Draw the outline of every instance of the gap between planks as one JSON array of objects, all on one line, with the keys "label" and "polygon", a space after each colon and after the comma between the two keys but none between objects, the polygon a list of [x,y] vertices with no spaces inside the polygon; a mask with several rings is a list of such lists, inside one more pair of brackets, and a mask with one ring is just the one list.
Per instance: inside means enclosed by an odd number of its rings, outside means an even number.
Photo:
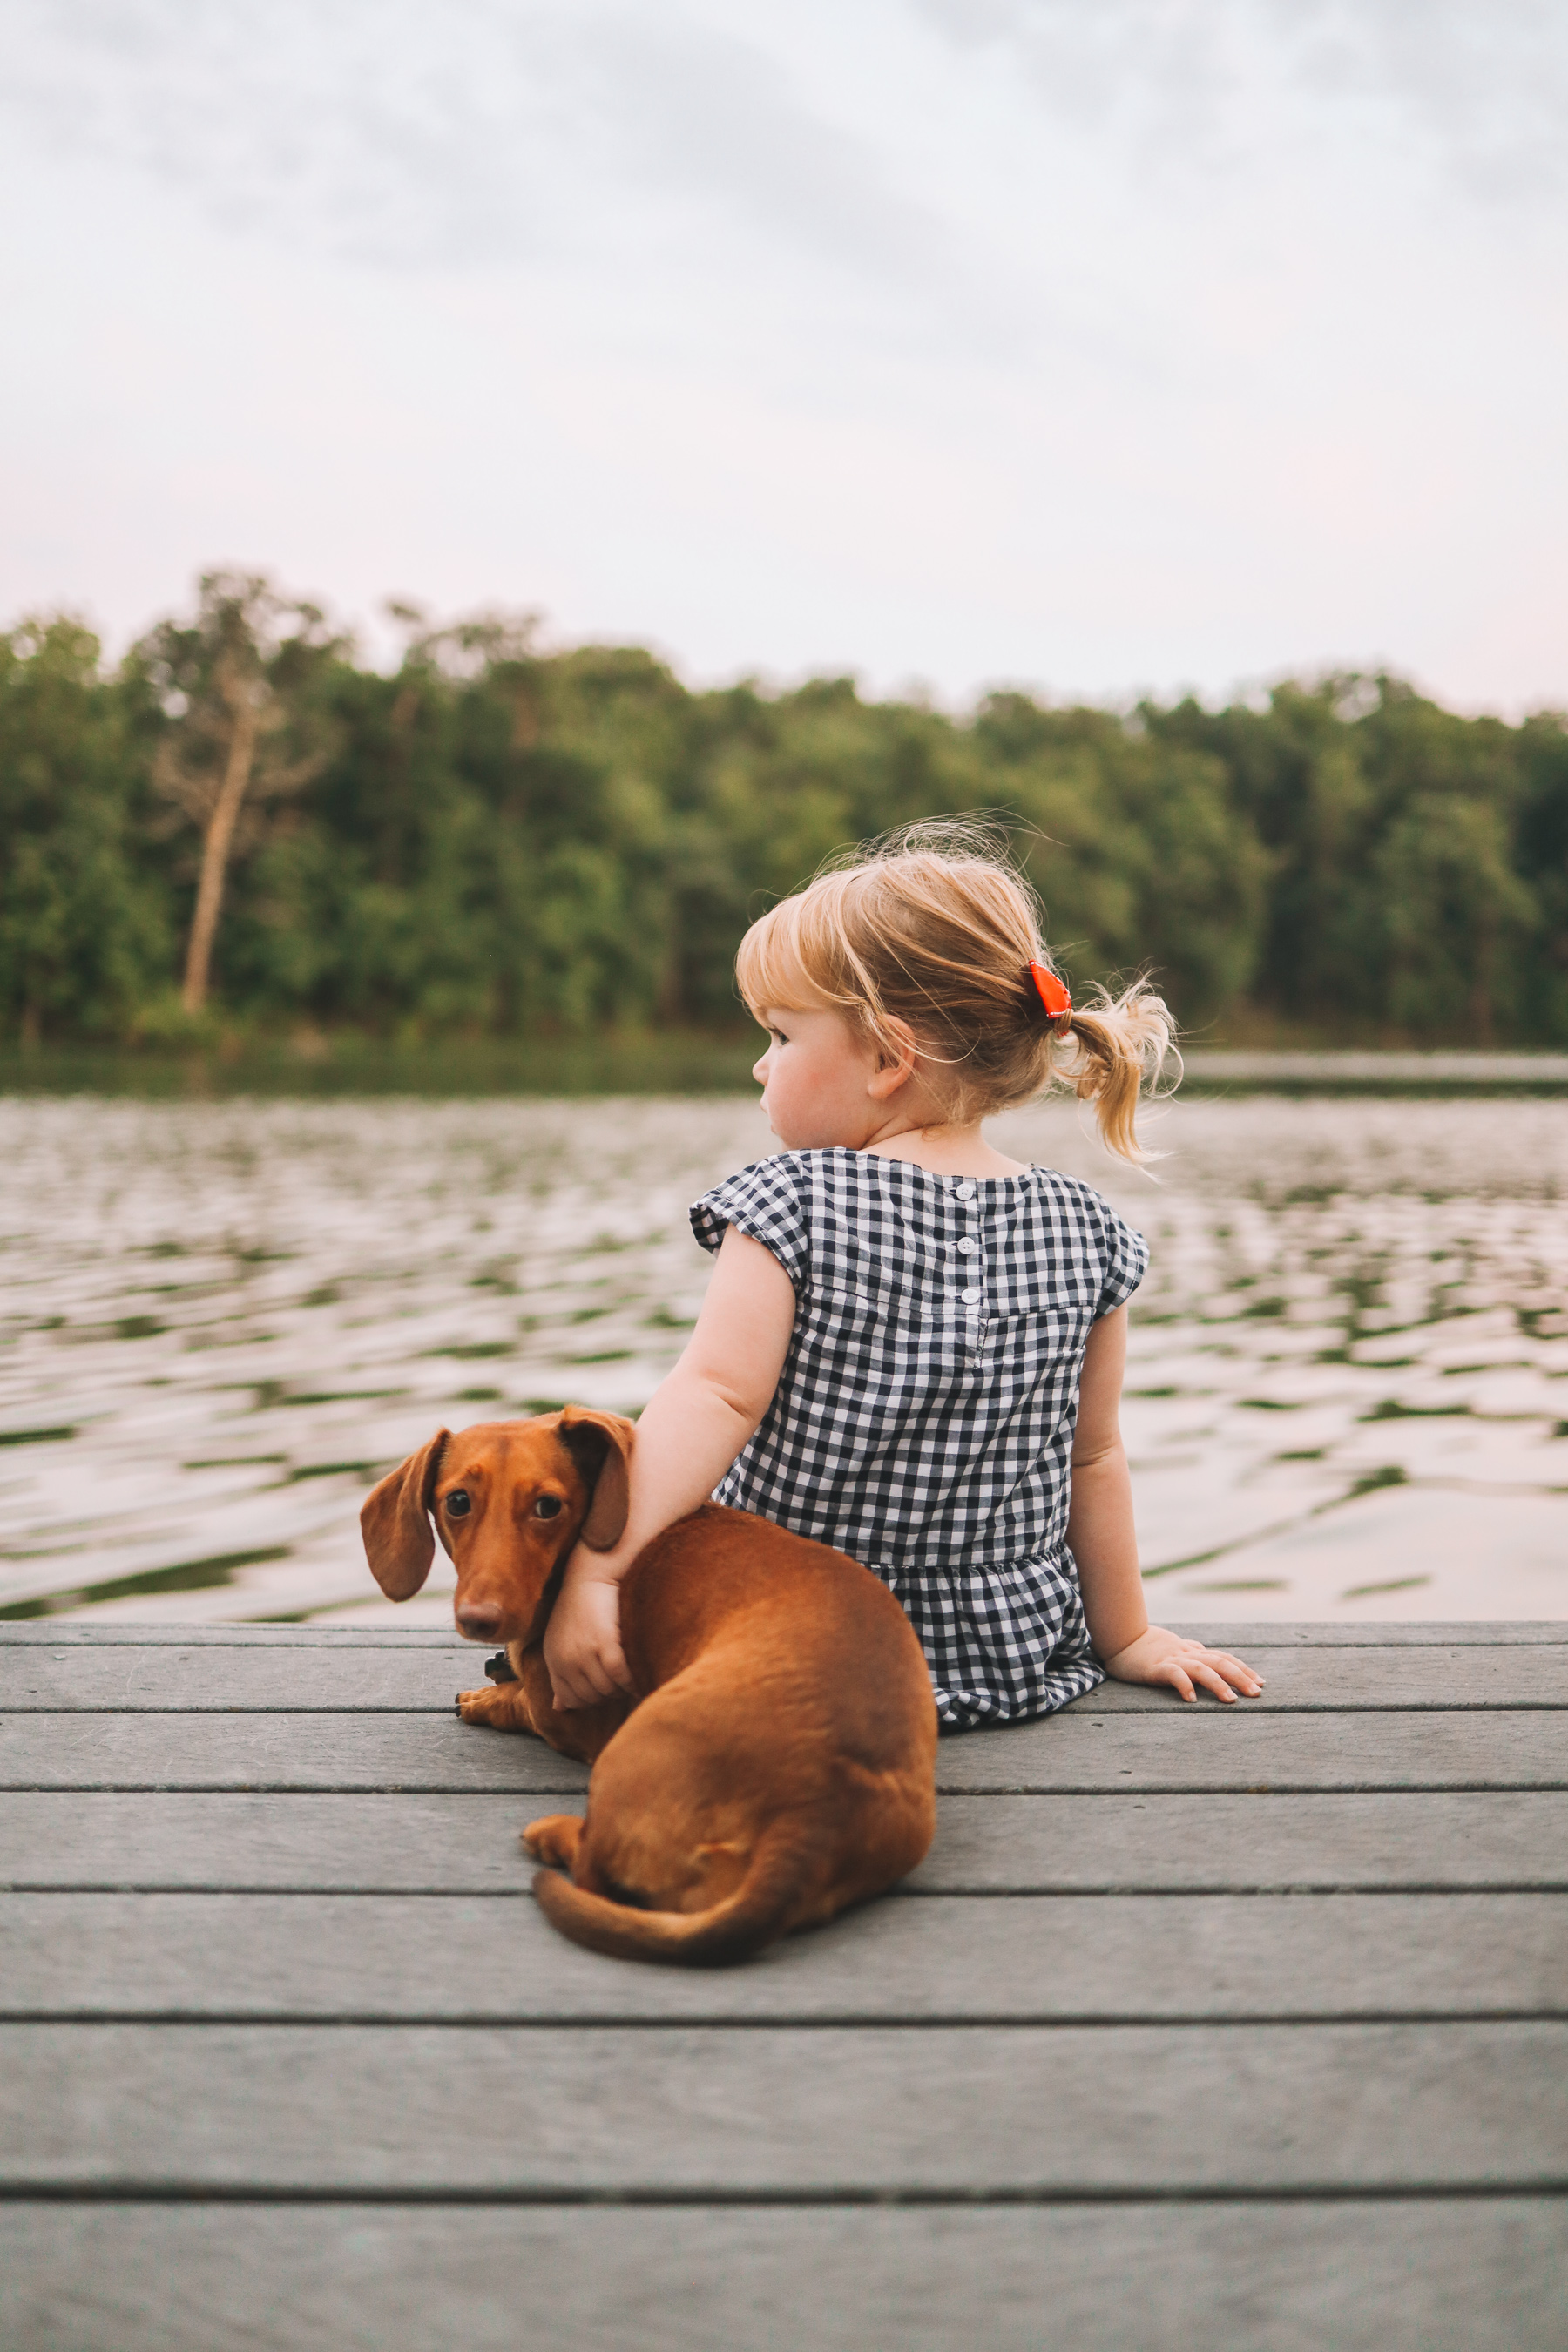
[{"label": "gap between planks", "polygon": [[1568,2175],[1521,2186],[1489,2181],[1379,2184],[1368,2187],[1326,2182],[1270,2187],[1083,2188],[873,2189],[848,2184],[816,2189],[752,2189],[712,2184],[693,2188],[561,2189],[500,2188],[320,2188],[168,2182],[151,2186],[132,2180],[98,2183],[58,2182],[15,2187],[0,2181],[0,2206],[64,2205],[437,2208],[459,2210],[482,2207],[557,2210],[591,2209],[745,2210],[933,2209],[964,2210],[1006,2208],[1315,2206],[1556,2201],[1568,2197]]},{"label": "gap between planks", "polygon": [[831,2012],[692,2011],[676,2016],[627,2010],[521,2013],[510,2011],[429,2011],[277,2012],[258,2010],[0,2010],[0,2027],[237,2029],[269,2031],[418,2031],[547,2032],[712,2031],[810,2034],[838,2031],[913,2035],[924,2032],[1036,2031],[1110,2032],[1129,2029],[1184,2032],[1248,2029],[1297,2029],[1559,2024],[1568,2018],[1568,2003],[1543,2007],[1397,2008],[1227,2012],[1135,2010],[928,2011],[904,2019],[847,2007]]},{"label": "gap between planks", "polygon": [[[477,1648],[446,1628],[384,1626],[365,1629],[239,1622],[224,1625],[138,1622],[130,1619],[102,1625],[64,1618],[0,1622],[0,1645],[35,1646],[315,1647],[346,1650],[416,1647],[472,1655]],[[1489,1621],[1456,1619],[1354,1623],[1334,1620],[1237,1622],[1173,1622],[1171,1630],[1215,1648],[1265,1647],[1394,1648],[1452,1644],[1499,1645],[1568,1643],[1568,1619]]]}]

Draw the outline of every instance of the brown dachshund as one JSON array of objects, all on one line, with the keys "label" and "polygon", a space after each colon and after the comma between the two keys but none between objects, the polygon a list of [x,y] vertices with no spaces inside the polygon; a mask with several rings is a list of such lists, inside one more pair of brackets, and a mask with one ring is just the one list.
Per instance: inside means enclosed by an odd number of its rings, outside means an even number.
[{"label": "brown dachshund", "polygon": [[925,1657],[897,1601],[870,1572],[839,1553],[747,1514],[707,1505],[663,1531],[638,1554],[621,1584],[621,1635],[636,1696],[567,1713],[555,1709],[541,1644],[566,1560],[576,1539],[609,1550],[626,1527],[632,1423],[617,1416],[570,1405],[559,1413],[438,1434],[374,1489],[361,1512],[367,1559],[382,1589],[399,1601],[419,1590],[434,1559],[430,1518],[457,1567],[456,1622],[467,1638],[504,1643],[513,1679],[458,1696],[464,1720],[537,1735],[562,1752],[593,1763],[586,1818],[557,1814],[528,1825],[522,1843],[552,1869],[537,1874],[533,1891],[553,1923],[574,1940],[608,1954],[685,1964],[729,1963],[885,1889],[921,1862],[933,1836],[936,1714]]}]

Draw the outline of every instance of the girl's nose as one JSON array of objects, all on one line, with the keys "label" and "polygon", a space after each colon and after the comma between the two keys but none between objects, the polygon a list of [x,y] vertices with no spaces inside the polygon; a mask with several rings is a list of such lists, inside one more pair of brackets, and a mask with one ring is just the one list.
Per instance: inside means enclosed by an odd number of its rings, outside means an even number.
[{"label": "girl's nose", "polygon": [[764,1054],[753,1066],[752,1075],[756,1082],[765,1087],[767,1080],[767,1058]]}]

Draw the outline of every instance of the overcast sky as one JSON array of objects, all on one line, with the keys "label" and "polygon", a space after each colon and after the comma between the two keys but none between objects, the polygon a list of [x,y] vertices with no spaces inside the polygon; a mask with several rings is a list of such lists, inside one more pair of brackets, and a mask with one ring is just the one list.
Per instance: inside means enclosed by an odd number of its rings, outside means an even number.
[{"label": "overcast sky", "polygon": [[265,569],[369,628],[389,593],[447,614],[489,602],[540,609],[552,638],[625,637],[656,644],[693,680],[853,669],[875,690],[921,682],[955,701],[998,679],[1100,698],[1193,686],[1212,696],[1287,672],[1388,663],[1464,707],[1568,706],[1568,14],[1562,0],[0,0],[2,616],[64,603],[123,643],[217,562]]}]

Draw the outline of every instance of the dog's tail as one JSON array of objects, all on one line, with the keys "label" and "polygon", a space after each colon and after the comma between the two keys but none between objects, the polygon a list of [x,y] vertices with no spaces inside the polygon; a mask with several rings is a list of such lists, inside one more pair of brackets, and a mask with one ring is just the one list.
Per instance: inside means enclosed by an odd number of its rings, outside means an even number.
[{"label": "dog's tail", "polygon": [[732,1895],[706,1910],[691,1914],[645,1910],[584,1890],[554,1870],[540,1870],[532,1883],[536,1898],[555,1927],[579,1944],[604,1954],[673,1965],[718,1967],[744,1959],[780,1936],[808,1871],[809,1853],[797,1833],[780,1828],[763,1834],[743,1883]]}]

